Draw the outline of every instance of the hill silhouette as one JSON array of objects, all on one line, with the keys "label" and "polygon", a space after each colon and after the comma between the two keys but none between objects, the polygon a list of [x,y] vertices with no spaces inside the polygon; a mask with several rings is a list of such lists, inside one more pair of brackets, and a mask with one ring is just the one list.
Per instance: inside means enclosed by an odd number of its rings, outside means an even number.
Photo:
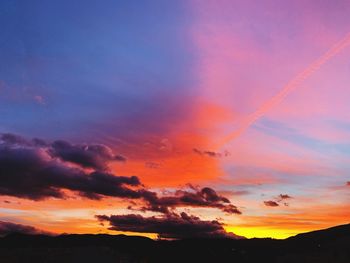
[{"label": "hill silhouette", "polygon": [[82,262],[86,263],[95,262],[214,262],[283,262],[287,263],[298,262],[319,262],[346,263],[350,262],[350,224],[302,234],[283,240],[268,239],[243,239],[239,240],[231,239],[188,239],[168,241],[164,240],[157,241],[144,237],[127,236],[123,235],[87,234],[75,234],[55,236],[39,235],[11,234],[0,238],[0,262],[37,262]]}]

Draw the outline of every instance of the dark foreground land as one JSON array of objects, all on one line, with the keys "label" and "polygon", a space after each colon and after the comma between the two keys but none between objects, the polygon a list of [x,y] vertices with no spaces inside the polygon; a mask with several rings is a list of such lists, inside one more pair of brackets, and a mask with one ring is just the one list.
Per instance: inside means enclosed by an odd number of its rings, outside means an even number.
[{"label": "dark foreground land", "polygon": [[54,237],[41,235],[36,236],[15,234],[0,238],[0,263],[15,262],[58,262],[62,263],[79,262],[87,263],[118,262],[223,262],[283,262],[298,263],[309,262],[350,263],[350,224],[303,234],[284,240],[262,239],[233,240],[229,239],[191,239],[175,241],[154,241],[147,238],[139,237],[104,235],[63,235]]}]

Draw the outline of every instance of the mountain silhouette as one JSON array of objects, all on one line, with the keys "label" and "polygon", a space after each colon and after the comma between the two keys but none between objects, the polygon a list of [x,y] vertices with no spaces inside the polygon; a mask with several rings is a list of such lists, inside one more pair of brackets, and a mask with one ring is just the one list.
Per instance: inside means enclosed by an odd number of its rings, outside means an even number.
[{"label": "mountain silhouette", "polygon": [[269,238],[239,239],[189,239],[166,241],[168,240],[154,240],[144,237],[120,235],[92,234],[67,234],[56,236],[16,234],[10,234],[0,239],[0,262],[33,262],[37,263],[42,262],[82,262],[87,263],[94,262],[98,263],[105,262],[234,262],[267,262],[276,263],[309,262],[350,263],[350,224],[325,229],[297,235],[283,240],[277,240]]}]

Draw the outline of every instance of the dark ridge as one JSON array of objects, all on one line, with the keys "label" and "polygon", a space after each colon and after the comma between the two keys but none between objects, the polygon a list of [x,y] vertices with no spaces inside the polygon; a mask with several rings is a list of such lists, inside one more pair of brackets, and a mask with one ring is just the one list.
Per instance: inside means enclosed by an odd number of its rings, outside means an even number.
[{"label": "dark ridge", "polygon": [[112,262],[216,262],[238,262],[247,263],[251,262],[288,263],[296,262],[300,263],[313,262],[322,263],[326,262],[337,263],[350,263],[350,225],[343,225],[327,229],[297,235],[284,240],[266,239],[243,239],[239,240],[231,239],[187,239],[170,241],[162,240],[156,241],[145,237],[117,235],[96,234],[47,236],[43,235],[35,235],[13,234],[0,238],[0,262],[63,262],[67,263],[74,262],[93,263]]},{"label": "dark ridge", "polygon": [[311,239],[321,241],[325,241],[333,239],[337,239],[341,238],[348,237],[350,236],[350,224],[344,224],[346,225],[341,225],[329,228],[328,229],[318,230],[310,232],[299,234],[295,236],[288,238],[288,240],[300,239],[309,240]]}]

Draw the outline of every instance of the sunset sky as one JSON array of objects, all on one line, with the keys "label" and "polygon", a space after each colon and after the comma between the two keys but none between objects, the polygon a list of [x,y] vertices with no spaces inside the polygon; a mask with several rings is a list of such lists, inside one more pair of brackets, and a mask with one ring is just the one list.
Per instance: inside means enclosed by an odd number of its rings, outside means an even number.
[{"label": "sunset sky", "polygon": [[283,238],[300,233],[350,222],[350,2],[346,0],[304,1],[234,0],[124,1],[62,0],[40,1],[1,0],[0,5],[0,194],[0,233],[18,227],[25,230],[55,233],[100,233],[142,235],[167,238],[222,236],[266,237]]}]

